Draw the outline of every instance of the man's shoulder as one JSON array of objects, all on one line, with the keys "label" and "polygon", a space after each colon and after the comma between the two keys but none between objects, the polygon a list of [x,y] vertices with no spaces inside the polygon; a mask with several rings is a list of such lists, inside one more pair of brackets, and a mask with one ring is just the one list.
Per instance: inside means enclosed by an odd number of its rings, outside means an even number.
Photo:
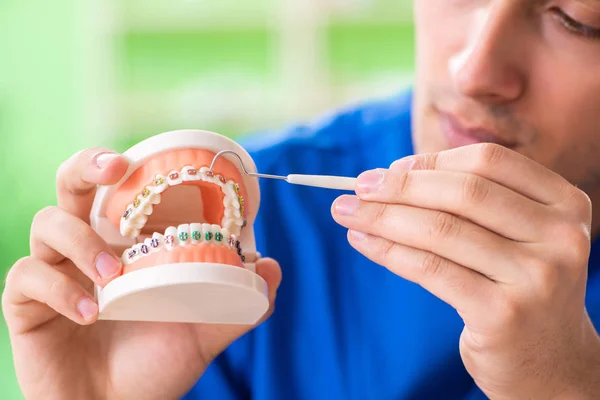
[{"label": "man's shoulder", "polygon": [[410,138],[412,91],[409,89],[391,96],[372,99],[344,107],[315,119],[307,123],[293,125],[280,130],[246,136],[240,141],[253,158],[258,161],[263,170],[272,170],[284,160],[295,164],[294,160],[316,153],[326,153],[333,156],[346,153],[350,150],[354,153],[366,151],[375,144],[381,144],[393,138],[402,146],[412,148]]}]

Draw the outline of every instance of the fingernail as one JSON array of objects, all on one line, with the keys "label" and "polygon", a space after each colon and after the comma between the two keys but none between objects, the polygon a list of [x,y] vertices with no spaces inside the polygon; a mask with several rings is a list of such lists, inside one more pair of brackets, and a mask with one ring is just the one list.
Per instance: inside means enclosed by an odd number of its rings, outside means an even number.
[{"label": "fingernail", "polygon": [[87,297],[82,297],[79,301],[77,305],[77,309],[82,317],[87,320],[95,316],[98,312],[98,305],[91,299]]},{"label": "fingernail", "polygon": [[120,272],[121,267],[121,263],[116,259],[112,256],[106,253],[100,253],[96,259],[95,265],[98,272],[103,279],[106,279],[114,276]]},{"label": "fingernail", "polygon": [[406,171],[410,170],[414,167],[416,160],[412,159],[399,159],[401,160],[394,161],[390,166],[390,170],[395,171]]},{"label": "fingernail", "polygon": [[382,170],[370,170],[372,171],[367,171],[360,174],[357,180],[357,186],[361,192],[371,192],[376,190],[381,184],[383,180],[384,176]]},{"label": "fingernail", "polygon": [[349,235],[350,235],[352,239],[360,241],[364,240],[367,236],[365,233],[357,231],[351,230],[349,230]]},{"label": "fingernail", "polygon": [[358,207],[359,203],[358,197],[354,196],[342,196],[336,201],[335,208],[336,212],[341,215],[349,215],[353,214]]},{"label": "fingernail", "polygon": [[97,167],[101,169],[105,167],[107,165],[113,160],[118,157],[118,154],[114,153],[102,153],[98,155],[95,158],[94,162]]}]

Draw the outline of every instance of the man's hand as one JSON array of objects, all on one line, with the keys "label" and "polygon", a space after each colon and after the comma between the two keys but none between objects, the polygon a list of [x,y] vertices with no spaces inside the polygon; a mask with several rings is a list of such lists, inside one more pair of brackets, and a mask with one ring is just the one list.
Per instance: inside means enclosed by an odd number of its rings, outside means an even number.
[{"label": "man's hand", "polygon": [[600,393],[600,339],[586,313],[584,302],[590,246],[591,204],[588,197],[561,177],[517,153],[496,145],[485,144],[459,148],[446,152],[409,157],[392,164],[389,170],[368,171],[358,178],[356,196],[343,196],[334,203],[332,213],[336,221],[349,229],[348,239],[352,246],[371,260],[386,267],[396,274],[420,285],[455,308],[466,324],[460,342],[460,351],[466,367],[481,389],[493,399],[549,399],[553,398],[588,399]]},{"label": "man's hand", "polygon": [[[90,149],[73,156],[59,168],[57,183],[58,207],[46,207],[34,217],[31,232],[31,255],[18,261],[9,272],[2,300],[3,312],[8,325],[19,384],[26,399],[174,399],[183,396],[200,377],[210,362],[233,341],[254,327],[248,326],[97,321],[98,307],[92,296],[94,283],[104,286],[120,273],[122,267],[120,259],[101,237],[87,224],[97,185],[117,184],[129,166],[124,158],[108,150]],[[269,287],[270,314],[281,278],[281,270],[275,260],[263,259],[257,263],[257,273],[265,279]]]}]

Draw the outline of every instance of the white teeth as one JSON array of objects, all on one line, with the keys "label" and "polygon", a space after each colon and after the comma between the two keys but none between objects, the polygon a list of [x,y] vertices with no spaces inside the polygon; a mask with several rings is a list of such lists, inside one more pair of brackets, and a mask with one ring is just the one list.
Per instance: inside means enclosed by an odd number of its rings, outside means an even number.
[{"label": "white teeth", "polygon": [[226,186],[227,184],[227,182],[225,178],[221,175],[217,175],[216,178],[216,183],[222,188]]},{"label": "white teeth", "polygon": [[226,194],[226,198],[236,198],[236,196],[237,196],[233,187],[233,185],[234,185],[232,181],[229,181],[227,185],[224,186],[224,193]]},{"label": "white teeth", "polygon": [[153,193],[149,195],[148,200],[149,203],[155,205],[160,203],[161,199],[161,195],[158,193]]},{"label": "white teeth", "polygon": [[144,241],[144,245],[149,249],[149,254],[155,253],[157,250],[160,243],[157,239],[154,243],[154,239],[150,238],[146,238]]},{"label": "white teeth", "polygon": [[164,246],[164,237],[162,234],[158,233],[155,232],[152,237],[150,244],[153,252],[155,252],[161,250]]},{"label": "white teeth", "polygon": [[159,194],[165,191],[169,186],[167,177],[161,174],[156,174],[154,179],[152,183],[149,187],[150,187],[152,192],[154,193],[158,193]]},{"label": "white teeth", "polygon": [[[211,225],[206,223],[203,223],[202,226],[202,237],[204,242],[207,243],[212,243],[212,238]],[[207,234],[208,232],[208,236]]]},{"label": "white teeth", "polygon": [[148,219],[148,216],[143,214],[139,214],[133,222],[132,220],[131,226],[137,230],[141,230],[144,226],[146,223]]},{"label": "white teeth", "polygon": [[190,225],[190,233],[191,243],[193,244],[197,244],[201,242],[203,237],[202,234],[202,224],[198,223],[193,223],[191,224]]},{"label": "white teeth", "polygon": [[150,253],[150,249],[149,246],[144,243],[140,243],[136,245],[139,252],[140,256],[142,256],[146,255]]},{"label": "white teeth", "polygon": [[[218,225],[212,224],[210,230],[211,228],[213,242],[217,244],[221,244],[222,242],[223,237],[222,239],[221,227]],[[222,240],[217,240],[220,238]]]},{"label": "white teeth", "polygon": [[223,236],[222,244],[225,245],[229,244],[228,243],[229,237],[230,236],[229,231],[227,228],[223,228],[222,230],[221,228],[221,232]]},{"label": "white teeth", "polygon": [[178,172],[180,171],[172,170],[168,175],[168,184],[171,186],[177,185],[182,183],[183,181],[182,175]]},{"label": "white teeth", "polygon": [[128,249],[123,252],[122,258],[125,263],[132,263],[138,260],[140,257],[138,249],[137,250],[135,246],[129,249]]},{"label": "white teeth", "polygon": [[162,240],[164,236],[161,234],[157,232],[156,232],[154,233],[153,233],[152,237],[153,239],[157,239]]},{"label": "white teeth", "polygon": [[120,232],[122,236],[128,236],[132,229],[131,229],[130,225],[122,224],[120,226]]},{"label": "white teeth", "polygon": [[[169,183],[168,182],[167,177],[164,176],[158,173],[155,177],[154,185],[153,190],[154,188],[154,192],[159,194],[163,192],[169,187]],[[158,181],[163,182],[157,185]]]},{"label": "white teeth", "polygon": [[164,239],[165,245],[168,249],[172,249],[177,243],[178,240],[177,235],[177,228],[175,227],[168,227],[165,231]]},{"label": "white teeth", "polygon": [[190,242],[189,233],[189,224],[181,224],[183,225],[179,225],[177,229],[178,241],[177,241],[179,245],[185,246]]},{"label": "white teeth", "polygon": [[184,166],[181,170],[181,177],[182,175],[184,181],[196,181],[201,179],[197,169],[193,166],[189,165],[188,166]]},{"label": "white teeth", "polygon": [[206,166],[200,168],[200,172],[202,176],[206,176],[206,173],[209,172],[210,168]]},{"label": "white teeth", "polygon": [[148,216],[152,214],[153,209],[153,205],[151,204],[147,204],[142,207],[142,212],[143,214]]},{"label": "white teeth", "polygon": [[146,238],[143,243],[138,243],[123,252],[122,259],[125,264],[130,264],[138,260],[142,257],[158,252],[165,248],[170,251],[176,246],[189,246],[195,244],[210,244],[228,247],[226,248],[237,250],[236,244],[237,236],[230,234],[231,230],[226,227],[222,228],[218,225],[205,223],[193,223],[189,224],[182,224],[177,227],[171,226],[166,228],[164,236],[159,233],[154,232],[151,238]]},{"label": "white teeth", "polygon": [[121,227],[121,232],[122,236],[130,237],[134,238],[140,235],[140,229],[137,229],[133,226],[129,225],[126,225]]}]

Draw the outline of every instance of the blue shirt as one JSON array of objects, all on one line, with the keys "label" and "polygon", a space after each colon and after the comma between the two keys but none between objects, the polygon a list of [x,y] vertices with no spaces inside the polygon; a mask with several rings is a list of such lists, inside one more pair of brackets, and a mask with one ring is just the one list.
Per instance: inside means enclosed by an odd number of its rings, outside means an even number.
[{"label": "blue shirt", "polygon": [[[334,222],[330,213],[332,203],[342,192],[294,185],[272,180],[261,180],[261,204],[255,229],[258,251],[280,262],[283,274],[274,314],[263,324],[235,342],[214,361],[200,380],[184,399],[239,399],[278,400],[309,399],[485,399],[464,368],[458,349],[459,337],[464,325],[454,309],[418,286],[369,261],[347,244],[346,230]],[[295,126],[276,134],[259,136],[244,143],[262,173],[285,175],[295,173],[355,176],[366,170],[380,167],[387,168],[394,160],[413,154],[411,131],[411,92],[406,92],[394,97],[359,105],[321,119],[313,125]],[[594,266],[600,263],[599,246],[593,246],[587,302],[589,312],[598,327],[600,320],[600,278]]]}]

